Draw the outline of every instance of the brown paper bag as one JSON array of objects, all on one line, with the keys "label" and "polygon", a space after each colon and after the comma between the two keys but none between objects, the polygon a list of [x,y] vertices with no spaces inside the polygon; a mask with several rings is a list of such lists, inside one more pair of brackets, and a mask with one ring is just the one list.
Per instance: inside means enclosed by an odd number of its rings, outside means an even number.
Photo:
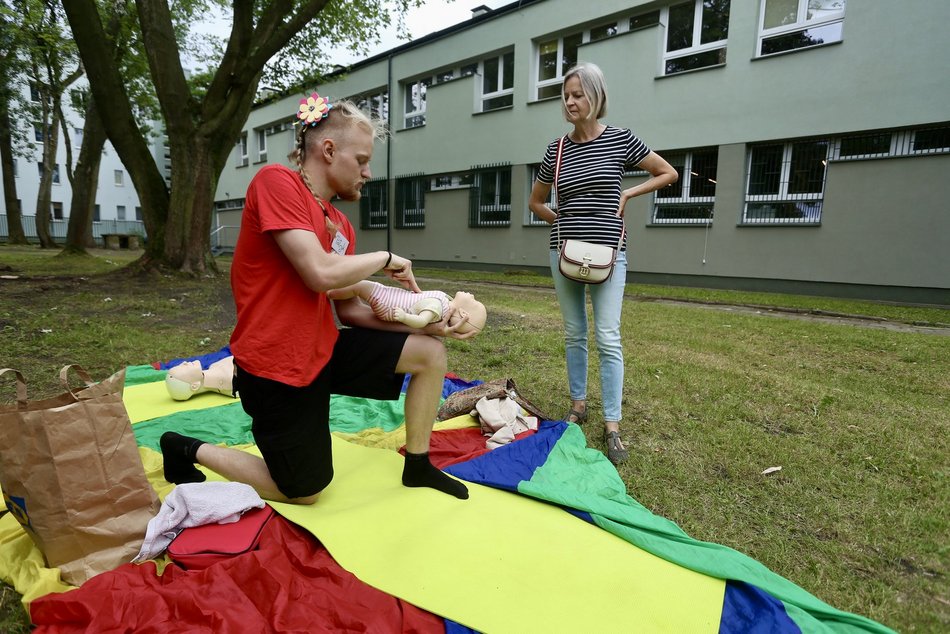
[{"label": "brown paper bag", "polygon": [[[16,376],[16,405],[0,406],[0,483],[6,504],[42,552],[49,567],[59,567],[63,581],[77,586],[91,577],[132,560],[140,550],[149,520],[159,511],[160,503],[146,476],[122,397],[125,369],[96,385],[79,365],[68,365],[61,370],[60,378],[66,392],[54,398],[32,402],[27,401],[26,381],[18,370],[2,369],[0,375],[11,372]],[[78,392],[69,387],[67,374],[72,367],[87,385]]]}]

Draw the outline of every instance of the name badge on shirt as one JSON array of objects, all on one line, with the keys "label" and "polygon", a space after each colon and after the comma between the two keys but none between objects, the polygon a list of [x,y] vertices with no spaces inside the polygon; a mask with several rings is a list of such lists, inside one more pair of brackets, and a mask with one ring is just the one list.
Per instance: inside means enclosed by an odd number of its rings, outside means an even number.
[{"label": "name badge on shirt", "polygon": [[339,255],[345,255],[350,241],[338,230],[331,244],[332,250]]}]

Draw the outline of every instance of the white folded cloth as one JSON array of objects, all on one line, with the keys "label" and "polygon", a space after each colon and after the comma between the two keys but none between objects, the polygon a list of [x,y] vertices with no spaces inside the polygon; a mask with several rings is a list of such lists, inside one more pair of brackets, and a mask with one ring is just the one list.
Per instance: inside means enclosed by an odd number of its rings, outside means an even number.
[{"label": "white folded cloth", "polygon": [[265,503],[256,491],[247,484],[232,482],[181,483],[165,498],[158,514],[149,521],[144,542],[138,555],[133,559],[134,563],[154,558],[161,554],[178,534],[186,528],[214,523],[226,524],[236,522],[245,511],[255,508],[263,508]]}]

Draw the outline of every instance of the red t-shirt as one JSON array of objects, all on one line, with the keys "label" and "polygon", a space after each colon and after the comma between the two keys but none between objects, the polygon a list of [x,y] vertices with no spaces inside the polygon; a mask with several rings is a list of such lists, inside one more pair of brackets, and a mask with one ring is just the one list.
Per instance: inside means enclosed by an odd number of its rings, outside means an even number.
[{"label": "red t-shirt", "polygon": [[[271,232],[289,229],[300,229],[314,232],[325,251],[330,252],[332,239],[326,225],[325,214],[298,173],[278,164],[263,167],[252,180],[247,191],[241,226],[231,269],[231,284],[237,310],[237,324],[230,340],[230,348],[238,364],[252,374],[298,387],[309,385],[330,359],[338,334],[327,294],[310,290],[279,247]],[[325,213],[348,240],[347,255],[354,253],[355,233],[351,224],[339,210],[327,203]]]}]

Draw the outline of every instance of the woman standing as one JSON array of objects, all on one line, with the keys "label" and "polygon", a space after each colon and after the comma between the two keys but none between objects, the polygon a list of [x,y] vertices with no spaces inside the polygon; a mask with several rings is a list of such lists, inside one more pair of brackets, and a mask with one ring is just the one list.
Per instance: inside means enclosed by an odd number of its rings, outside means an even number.
[{"label": "woman standing", "polygon": [[[565,118],[574,128],[564,137],[558,174],[556,212],[545,203],[554,183],[560,138],[548,144],[528,205],[537,216],[553,225],[549,239],[551,271],[565,327],[566,356],[571,404],[566,420],[580,424],[587,419],[587,384],[588,366],[586,288],[590,289],[599,355],[605,438],[608,458],[615,464],[625,461],[628,454],[619,434],[624,368],[620,324],[627,265],[623,215],[626,202],[631,198],[651,192],[675,182],[679,176],[673,167],[650,149],[628,129],[614,127],[600,122],[607,110],[606,84],[600,68],[591,63],[578,63],[565,74],[562,92],[562,105]],[[614,273],[608,281],[598,285],[589,285],[571,280],[560,274],[558,266],[559,240],[576,239],[617,248],[619,244]],[[627,166],[634,165],[650,173],[652,178],[637,186],[621,191],[621,180]]]}]

